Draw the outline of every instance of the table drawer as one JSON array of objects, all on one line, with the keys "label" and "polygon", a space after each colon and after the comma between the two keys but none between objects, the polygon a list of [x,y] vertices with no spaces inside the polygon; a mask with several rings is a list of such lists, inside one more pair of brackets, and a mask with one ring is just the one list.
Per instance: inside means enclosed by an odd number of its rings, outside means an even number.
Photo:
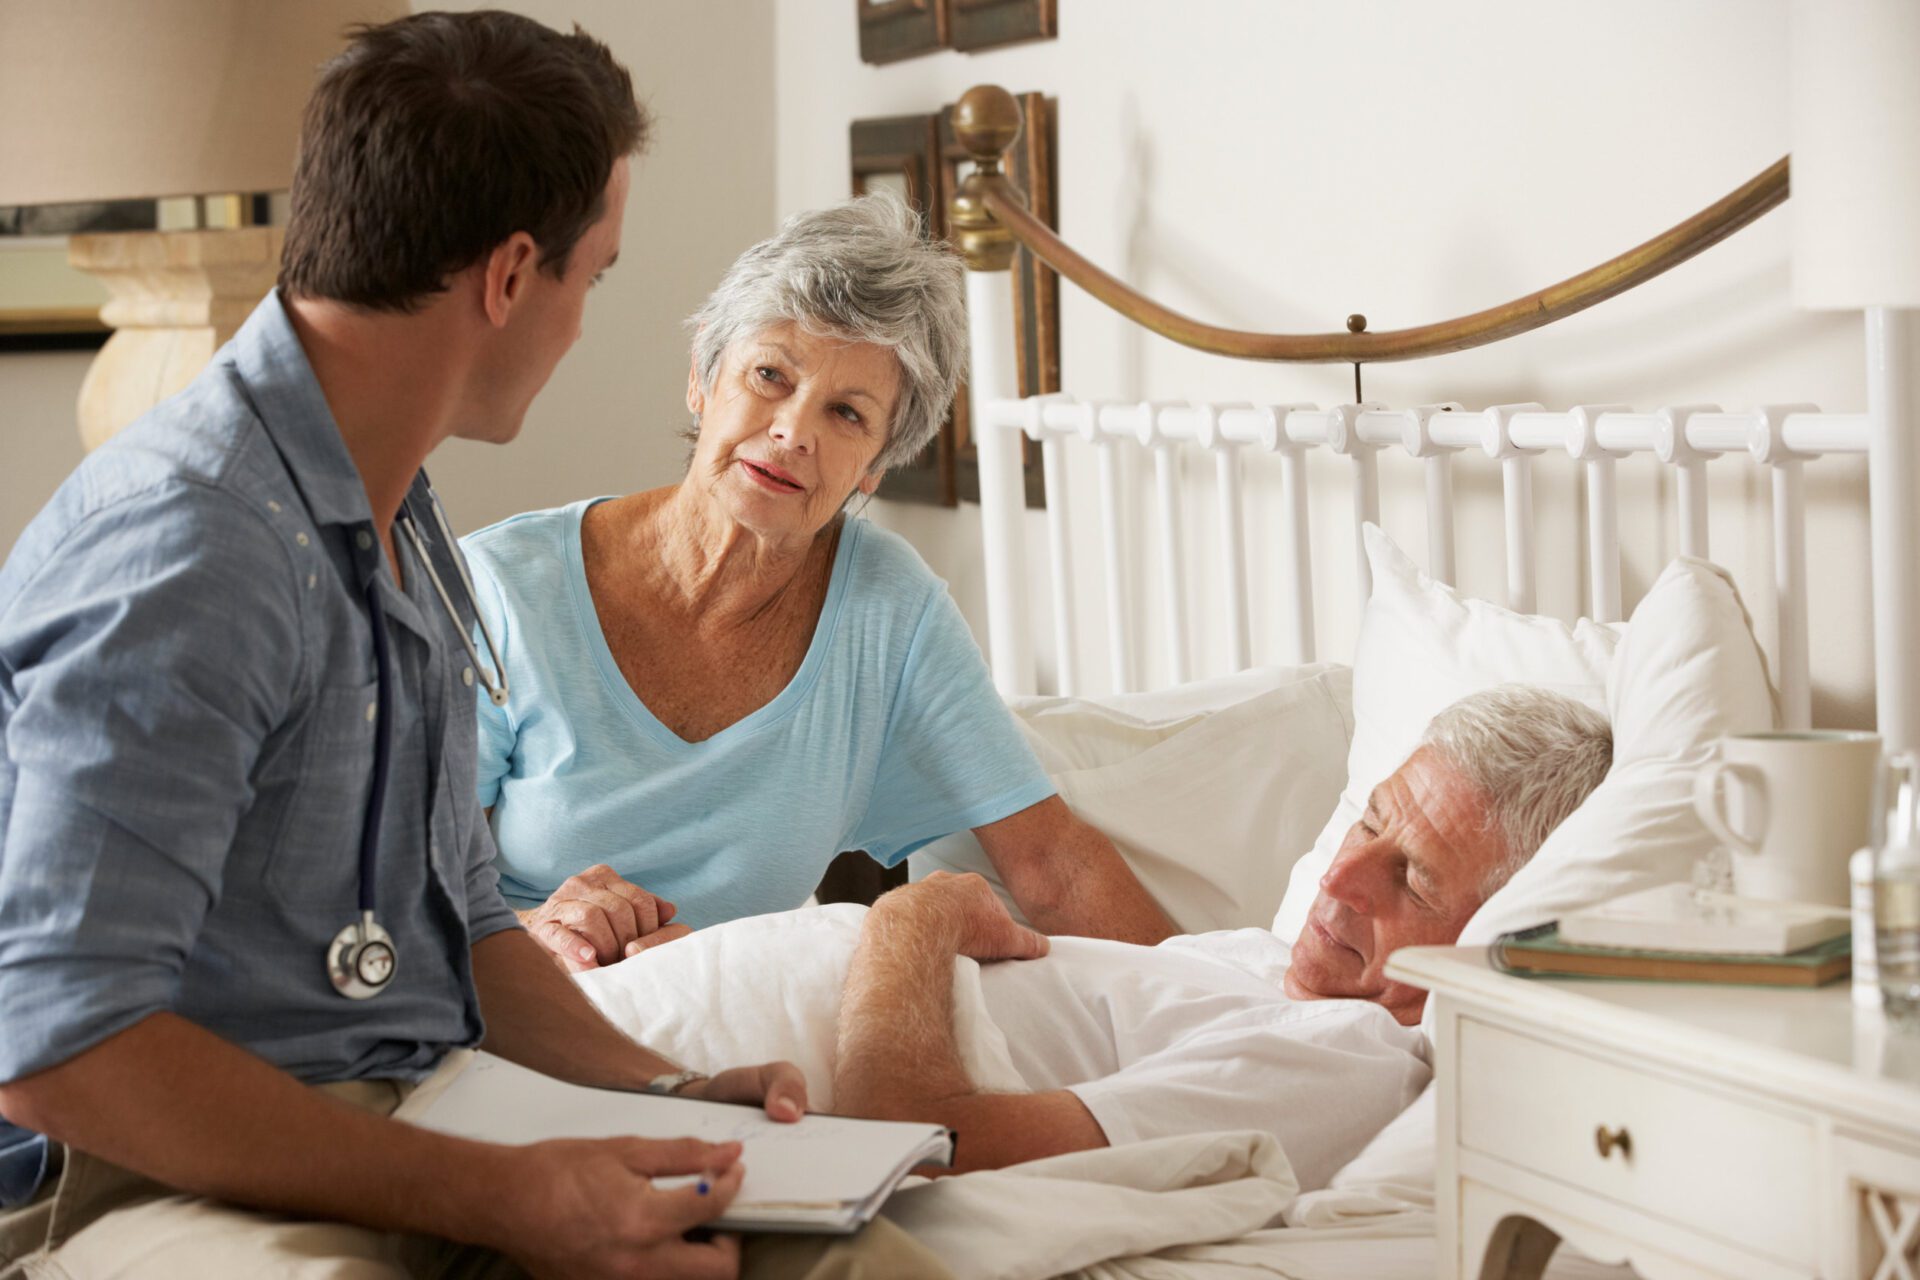
[{"label": "table drawer", "polygon": [[[1465,1017],[1458,1022],[1459,1144],[1782,1261],[1812,1266],[1817,1260],[1817,1139],[1812,1121],[1591,1056]],[[1597,1134],[1626,1134],[1626,1144],[1603,1156]]]}]

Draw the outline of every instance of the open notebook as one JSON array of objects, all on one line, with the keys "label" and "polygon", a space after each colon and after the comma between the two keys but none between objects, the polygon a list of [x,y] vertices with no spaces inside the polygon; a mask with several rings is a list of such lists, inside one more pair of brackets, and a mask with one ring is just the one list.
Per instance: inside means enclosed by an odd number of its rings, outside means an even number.
[{"label": "open notebook", "polygon": [[653,1138],[692,1137],[711,1142],[741,1141],[746,1175],[738,1197],[712,1226],[721,1230],[849,1233],[863,1226],[915,1165],[951,1163],[953,1135],[942,1126],[809,1115],[795,1125],[772,1121],[757,1107],[589,1088],[562,1082],[485,1053],[477,1053],[446,1087],[400,1109],[399,1117],[419,1126],[466,1138],[515,1146],[555,1138],[589,1138],[628,1135]]}]

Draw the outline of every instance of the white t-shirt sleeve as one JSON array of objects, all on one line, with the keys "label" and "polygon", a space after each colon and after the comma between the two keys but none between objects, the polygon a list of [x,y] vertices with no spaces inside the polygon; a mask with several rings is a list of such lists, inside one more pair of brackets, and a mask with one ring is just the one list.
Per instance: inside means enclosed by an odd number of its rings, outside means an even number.
[{"label": "white t-shirt sleeve", "polygon": [[846,843],[890,867],[930,840],[1000,820],[1055,794],[1055,789],[994,688],[981,655],[961,615],[944,588],[936,587],[931,593],[912,641],[881,748],[881,756],[869,806]]},{"label": "white t-shirt sleeve", "polygon": [[1195,1014],[1204,1016],[1185,1034],[1103,1078],[1069,1086],[1087,1107],[1112,1143],[1140,1141],[1175,1134],[1257,1128],[1276,1135],[1304,1191],[1321,1187],[1417,1096],[1431,1075],[1425,1059],[1408,1051],[1409,1034],[1381,1007],[1358,1001],[1292,1001],[1276,994],[1271,1003],[1252,1003],[1204,1017],[1205,1001],[1196,1002]]}]

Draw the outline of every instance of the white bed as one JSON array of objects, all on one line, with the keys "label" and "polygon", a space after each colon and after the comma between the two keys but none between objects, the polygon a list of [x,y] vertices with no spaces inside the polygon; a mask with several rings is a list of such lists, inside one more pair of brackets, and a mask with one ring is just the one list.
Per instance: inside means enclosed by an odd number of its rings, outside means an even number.
[{"label": "white bed", "polygon": [[[1534,405],[1218,404],[1199,396],[1179,402],[1115,403],[1067,395],[1015,400],[1008,257],[1016,240],[1098,298],[1165,336],[1217,353],[1320,360],[1398,358],[1423,332],[1296,340],[1218,331],[1167,311],[1102,274],[1022,211],[993,164],[1010,139],[1006,96],[990,88],[967,95],[955,124],[979,166],[949,213],[969,262],[989,653],[997,684],[1017,705],[1045,756],[1045,717],[1083,706],[1138,710],[1142,695],[1180,713],[1196,635],[1212,638],[1236,671],[1252,665],[1256,618],[1268,651],[1293,664],[1325,657],[1364,662],[1367,623],[1360,624],[1361,655],[1317,653],[1311,539],[1343,534],[1310,522],[1304,454],[1315,449],[1341,457],[1351,493],[1355,599],[1367,600],[1383,561],[1369,554],[1364,527],[1381,519],[1380,453],[1403,451],[1424,471],[1424,511],[1399,514],[1399,527],[1425,527],[1429,582],[1440,590],[1456,576],[1455,468],[1477,465],[1499,475],[1507,607],[1530,614],[1541,574],[1566,574],[1585,582],[1585,615],[1604,625],[1625,618],[1615,475],[1620,459],[1647,454],[1672,473],[1674,542],[1683,556],[1709,557],[1705,462],[1727,456],[1757,468],[1770,544],[1766,576],[1740,585],[1772,623],[1759,641],[1780,727],[1810,726],[1815,660],[1808,643],[1807,469],[1844,454],[1869,456],[1873,562],[1877,724],[1889,751],[1920,746],[1920,684],[1905,653],[1915,622],[1916,407],[1913,314],[1893,307],[1866,308],[1867,412],[1831,414],[1811,405],[1772,405],[1729,411],[1713,406]],[[1431,1167],[1431,1119],[1418,1104],[1329,1189],[1301,1198],[1282,1229],[1089,1269],[1098,1276],[1420,1277],[1454,1273],[1436,1254]],[[1551,320],[1668,268],[1786,198],[1785,161],[1771,196],[1764,173],[1697,218],[1599,270],[1525,302]],[[1585,539],[1578,564],[1538,563],[1530,460],[1543,450],[1564,451],[1582,469]],[[1428,348],[1439,352],[1513,333],[1520,303],[1456,323]],[[1561,898],[1685,872],[1678,839],[1656,859]],[[1277,530],[1278,583],[1248,582],[1248,528]],[[1042,453],[1047,503],[1044,518],[1025,512],[1021,438]],[[1697,723],[1690,752],[1754,714],[1749,693],[1734,693],[1722,719]],[[928,850],[922,864],[978,869],[963,839]],[[1626,1275],[1561,1250],[1549,1276]],[[1216,584],[1206,616],[1189,615],[1197,563]],[[1218,515],[1204,540],[1184,507],[1198,491]],[[1248,484],[1248,454],[1275,454],[1264,488]],[[1088,672],[1105,666],[1106,692],[1087,703]],[[1213,896],[1245,875],[1232,866],[1211,876]],[[1370,768],[1389,768],[1399,755],[1374,741]],[[1690,633],[1690,643],[1726,643],[1733,628]],[[1195,904],[1186,927],[1224,927]],[[1661,782],[1684,781],[1696,751]],[[1091,479],[1069,477],[1074,459],[1090,462]],[[1153,863],[1120,841],[1144,875]],[[1157,679],[1142,679],[1143,655],[1153,657]],[[1361,745],[1349,764],[1360,783]]]}]

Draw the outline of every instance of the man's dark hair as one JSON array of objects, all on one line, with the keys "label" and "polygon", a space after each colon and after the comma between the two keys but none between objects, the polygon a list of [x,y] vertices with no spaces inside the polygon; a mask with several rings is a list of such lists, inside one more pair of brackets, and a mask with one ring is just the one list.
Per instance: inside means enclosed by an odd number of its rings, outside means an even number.
[{"label": "man's dark hair", "polygon": [[604,192],[615,163],[644,146],[650,120],[635,100],[630,75],[603,44],[577,28],[568,36],[520,15],[481,10],[473,13],[420,13],[382,25],[356,27],[350,46],[324,66],[305,110],[279,282],[285,293],[389,311],[410,311],[516,232],[526,231],[540,247],[540,268],[554,277],[565,275],[573,246],[605,212]]}]

